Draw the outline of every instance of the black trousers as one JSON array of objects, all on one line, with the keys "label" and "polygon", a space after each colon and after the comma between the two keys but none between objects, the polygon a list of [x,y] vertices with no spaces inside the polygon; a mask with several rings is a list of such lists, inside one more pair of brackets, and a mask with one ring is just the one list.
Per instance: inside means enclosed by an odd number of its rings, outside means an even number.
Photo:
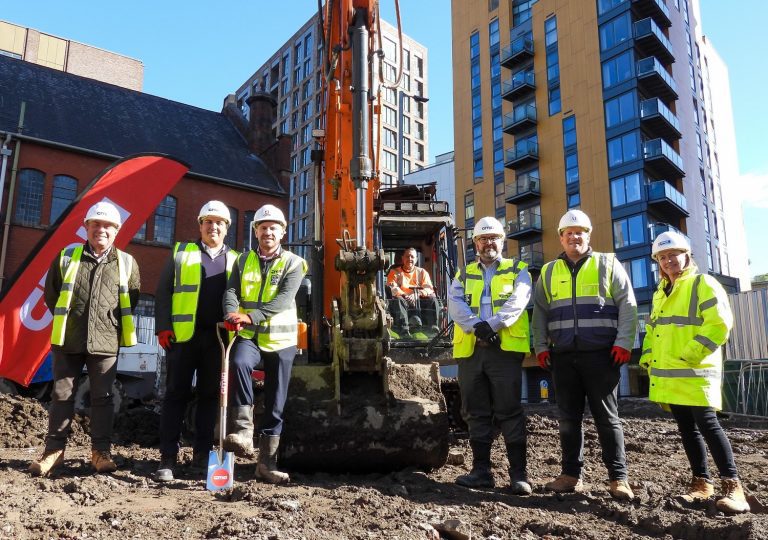
[{"label": "black trousers", "polygon": [[264,382],[264,411],[258,429],[259,433],[272,436],[281,434],[283,426],[283,413],[288,394],[288,390],[293,362],[298,348],[294,346],[272,352],[261,351],[255,341],[238,337],[231,354],[230,363],[230,404],[234,406],[253,405],[254,399],[251,372],[259,365],[263,365],[265,377]]},{"label": "black trousers", "polygon": [[584,463],[583,452],[583,420],[586,398],[595,423],[602,450],[602,459],[607,469],[611,480],[627,479],[627,471],[623,429],[618,414],[617,390],[620,378],[619,365],[614,367],[609,348],[601,351],[552,353],[552,370],[559,415],[560,439],[562,455],[562,474],[580,478]]},{"label": "black trousers", "polygon": [[737,478],[738,475],[730,443],[717,418],[714,408],[694,406],[670,405],[671,412],[677,423],[685,452],[690,464],[691,470],[694,476],[710,479],[707,461],[707,446],[710,451],[721,478]]},{"label": "black trousers", "polygon": [[421,317],[423,325],[428,326],[435,326],[437,323],[437,315],[439,308],[438,301],[435,296],[423,297],[419,299],[419,304],[410,306],[403,296],[392,298],[389,303],[389,309],[393,319],[393,325],[397,328],[409,328],[409,321],[410,317],[415,316]]},{"label": "black trousers", "polygon": [[166,356],[166,386],[160,423],[160,451],[162,456],[172,456],[178,453],[182,425],[187,407],[191,398],[193,377],[196,373],[196,384],[197,406],[195,418],[195,438],[193,444],[193,453],[206,455],[212,448],[218,408],[219,388],[221,373],[221,350],[213,326],[209,329],[197,328],[192,338],[187,342],[173,344]]}]

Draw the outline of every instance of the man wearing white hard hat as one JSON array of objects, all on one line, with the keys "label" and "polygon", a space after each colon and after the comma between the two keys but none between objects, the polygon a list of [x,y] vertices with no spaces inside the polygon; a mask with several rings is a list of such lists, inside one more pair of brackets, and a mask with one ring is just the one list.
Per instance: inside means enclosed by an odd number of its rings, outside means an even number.
[{"label": "man wearing white hard hat", "polygon": [[621,365],[629,362],[636,331],[637,307],[633,289],[623,266],[613,253],[595,253],[590,246],[592,227],[589,217],[580,210],[570,210],[561,217],[558,230],[560,243],[564,251],[555,260],[544,265],[535,289],[533,319],[534,347],[540,367],[552,370],[559,415],[562,462],[560,476],[545,485],[547,489],[557,492],[570,492],[583,490],[581,475],[584,464],[583,449],[583,419],[585,398],[589,404],[601,442],[603,462],[608,470],[610,494],[617,499],[631,500],[634,496],[628,482],[623,430],[618,414],[618,389]]},{"label": "man wearing white hard hat", "polygon": [[196,409],[193,448],[193,467],[203,471],[207,466],[209,452],[213,445],[221,371],[221,353],[216,333],[216,326],[223,318],[222,298],[238,253],[224,243],[231,223],[229,208],[222,201],[213,200],[203,204],[198,216],[200,237],[196,242],[177,242],[160,276],[156,293],[155,324],[159,344],[166,350],[166,384],[160,423],[160,464],[155,476],[161,482],[173,480],[173,470],[176,465],[183,420],[191,396],[193,377],[195,378]]},{"label": "man wearing white hard hat", "polygon": [[91,206],[84,219],[87,240],[84,244],[64,248],[53,262],[47,274],[44,294],[46,305],[53,314],[52,343],[54,383],[49,411],[49,422],[43,455],[29,466],[33,475],[45,476],[62,463],[73,416],[75,384],[86,366],[90,387],[91,405],[90,426],[92,451],[91,464],[98,473],[114,472],[117,467],[110,454],[114,412],[112,391],[117,372],[118,347],[135,345],[137,341],[132,315],[139,298],[140,280],[138,265],[133,257],[112,245],[123,221],[118,210],[112,203],[102,201]]},{"label": "man wearing white hard hat", "polygon": [[677,424],[692,474],[687,492],[681,497],[689,502],[704,502],[714,497],[714,488],[708,465],[707,448],[709,449],[721,480],[723,496],[716,501],[716,508],[728,514],[747,512],[750,508],[738,475],[731,445],[717,418],[717,411],[722,408],[722,394],[723,360],[721,350],[733,325],[733,316],[725,290],[714,277],[700,273],[691,256],[691,249],[687,238],[677,231],[665,231],[656,238],[652,247],[652,258],[657,261],[661,278],[653,299],[639,364],[648,371],[650,382],[649,398],[671,412]]},{"label": "man wearing white hard hat", "polygon": [[491,451],[497,425],[500,429],[505,443],[509,464],[510,492],[516,495],[527,495],[532,492],[527,475],[527,443],[524,411],[521,404],[522,378],[522,361],[530,349],[528,315],[526,309],[531,293],[531,280],[526,263],[520,260],[508,259],[501,256],[506,235],[503,225],[493,217],[482,217],[476,224],[473,231],[476,260],[458,271],[449,289],[448,300],[449,313],[454,322],[454,357],[458,359],[458,379],[462,401],[462,414],[468,426],[473,459],[471,472],[458,476],[455,483],[466,487],[477,488],[493,487],[495,482],[491,469]]},{"label": "man wearing white hard hat", "polygon": [[287,223],[281,210],[273,205],[265,205],[256,212],[252,223],[258,242],[256,250],[240,256],[230,277],[224,300],[225,319],[230,328],[239,332],[232,350],[231,362],[233,378],[230,394],[230,408],[225,449],[241,456],[253,454],[253,410],[254,398],[251,377],[252,370],[258,365],[264,365],[264,410],[259,427],[259,452],[256,477],[270,483],[284,483],[290,480],[288,474],[277,469],[277,456],[283,424],[283,409],[286,401],[292,366],[297,350],[298,319],[295,298],[303,278],[307,271],[307,264],[304,259],[282,248],[280,242],[285,235]]}]

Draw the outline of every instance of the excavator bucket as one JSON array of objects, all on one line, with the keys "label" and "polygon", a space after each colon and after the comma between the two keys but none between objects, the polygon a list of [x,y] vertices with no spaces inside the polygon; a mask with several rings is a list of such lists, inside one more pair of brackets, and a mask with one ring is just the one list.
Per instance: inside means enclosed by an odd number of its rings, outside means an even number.
[{"label": "excavator bucket", "polygon": [[364,473],[369,472],[386,472],[411,467],[426,469],[440,468],[446,462],[449,442],[449,420],[444,399],[440,391],[438,365],[434,364],[397,365],[389,361],[383,376],[357,373],[342,374],[337,387],[333,366],[295,366],[291,384],[291,396],[285,410],[285,426],[281,441],[280,465],[293,470]]}]

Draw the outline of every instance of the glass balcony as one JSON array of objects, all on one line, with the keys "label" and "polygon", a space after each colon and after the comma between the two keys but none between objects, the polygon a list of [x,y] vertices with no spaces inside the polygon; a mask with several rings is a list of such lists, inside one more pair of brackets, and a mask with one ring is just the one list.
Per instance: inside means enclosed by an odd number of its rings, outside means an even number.
[{"label": "glass balcony", "polygon": [[633,10],[638,16],[643,17],[651,16],[655,20],[657,24],[663,28],[667,28],[671,26],[670,12],[664,0],[632,0],[632,6]]},{"label": "glass balcony", "polygon": [[534,235],[541,234],[542,229],[541,217],[538,206],[537,208],[520,211],[517,219],[513,219],[508,222],[508,233],[507,237],[510,239],[518,239]]},{"label": "glass balcony", "polygon": [[648,205],[653,206],[656,211],[660,211],[674,219],[689,216],[686,199],[683,193],[679,191],[671,184],[665,180],[651,181],[647,186],[647,191]]},{"label": "glass balcony", "polygon": [[660,135],[669,139],[676,140],[681,138],[680,124],[678,119],[674,113],[658,98],[652,98],[640,102],[640,118],[644,125],[649,128],[653,134]]},{"label": "glass balcony", "polygon": [[651,239],[651,243],[659,235],[665,232],[676,232],[683,235],[690,242],[690,238],[677,228],[668,223],[658,222],[649,224],[650,233]]},{"label": "glass balcony", "polygon": [[647,94],[657,96],[667,101],[676,100],[678,97],[676,84],[671,75],[666,70],[658,59],[652,56],[637,61],[637,73],[638,83],[642,90]]},{"label": "glass balcony", "polygon": [[502,98],[511,101],[519,97],[535,90],[535,76],[533,71],[527,69],[516,72],[511,79],[502,83]]},{"label": "glass balcony", "polygon": [[519,254],[519,259],[524,262],[528,264],[530,270],[540,270],[544,264],[545,261],[543,252],[539,250],[534,250],[523,248],[521,247]]},{"label": "glass balcony", "polygon": [[653,176],[657,177],[680,178],[685,176],[683,161],[680,155],[667,143],[663,139],[657,138],[645,142],[643,146],[643,152],[645,168],[651,172]]},{"label": "glass balcony", "polygon": [[504,115],[502,129],[505,133],[514,134],[536,125],[537,121],[537,112],[535,104],[529,103],[530,104],[519,105],[514,108],[512,113],[508,113]]},{"label": "glass balcony", "polygon": [[634,34],[636,47],[647,55],[651,55],[656,57],[666,64],[675,62],[672,45],[661,29],[652,18],[649,17],[634,23]]},{"label": "glass balcony", "polygon": [[537,162],[539,158],[538,151],[538,143],[528,140],[524,140],[516,143],[514,148],[506,150],[505,163],[505,167],[514,169]]},{"label": "glass balcony", "polygon": [[517,175],[516,181],[505,186],[505,199],[507,203],[513,204],[517,204],[524,201],[540,197],[540,180],[537,175],[529,173],[526,173]]},{"label": "glass balcony", "polygon": [[530,58],[534,56],[534,46],[533,41],[530,37],[522,36],[513,41],[510,45],[501,49],[500,58],[501,65],[510,69]]}]

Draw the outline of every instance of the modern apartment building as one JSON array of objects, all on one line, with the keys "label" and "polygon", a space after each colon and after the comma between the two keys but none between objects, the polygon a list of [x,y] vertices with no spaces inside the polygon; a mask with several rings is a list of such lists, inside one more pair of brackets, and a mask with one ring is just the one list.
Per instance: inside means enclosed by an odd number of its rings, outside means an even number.
[{"label": "modern apartment building", "polygon": [[712,114],[698,15],[698,0],[456,0],[452,1],[456,192],[457,222],[472,227],[476,218],[490,214],[508,222],[507,252],[528,262],[534,272],[560,252],[557,221],[568,208],[582,208],[593,221],[592,245],[596,250],[616,252],[631,277],[642,313],[647,311],[659,270],[650,258],[651,244],[658,233],[674,227],[689,236],[698,267],[718,277],[732,291],[748,275],[746,255],[740,250],[730,251],[730,239],[738,235],[743,222],[738,206],[723,204],[728,180],[718,160],[718,118]]},{"label": "modern apartment building", "polygon": [[[324,98],[321,85],[322,45],[318,30],[318,20],[315,14],[302,27],[241,85],[235,94],[244,116],[248,115],[247,99],[257,92],[269,92],[278,104],[274,125],[277,135],[290,135],[292,139],[292,174],[291,178],[288,239],[290,243],[309,243],[312,239],[316,220],[320,219],[320,214],[314,211],[314,180],[315,170],[310,154],[315,145],[311,130],[320,128]],[[393,186],[398,182],[399,161],[402,161],[402,174],[424,168],[428,155],[427,96],[427,48],[402,33],[402,58],[398,58],[399,53],[397,28],[381,20],[381,46],[384,52],[382,68],[385,80],[392,82],[396,80],[398,61],[403,67],[399,90],[381,87],[381,132],[382,146],[380,166],[382,187]],[[302,247],[293,247],[299,253],[303,253]]]},{"label": "modern apartment building", "polygon": [[143,65],[141,61],[78,42],[44,33],[37,30],[0,20],[0,54],[77,75],[124,87],[131,90],[142,91],[143,85]]}]

